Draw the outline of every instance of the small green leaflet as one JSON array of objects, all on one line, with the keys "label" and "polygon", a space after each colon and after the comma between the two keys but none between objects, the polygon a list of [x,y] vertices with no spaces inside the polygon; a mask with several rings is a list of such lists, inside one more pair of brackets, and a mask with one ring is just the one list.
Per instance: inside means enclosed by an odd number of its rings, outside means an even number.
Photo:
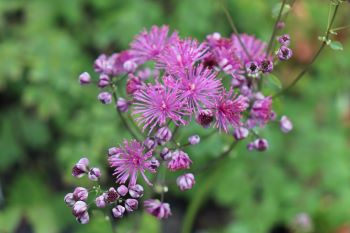
[{"label": "small green leaflet", "polygon": [[339,50],[341,51],[343,50],[343,46],[341,42],[337,41],[333,41],[328,45],[332,48],[331,49],[335,50]]}]

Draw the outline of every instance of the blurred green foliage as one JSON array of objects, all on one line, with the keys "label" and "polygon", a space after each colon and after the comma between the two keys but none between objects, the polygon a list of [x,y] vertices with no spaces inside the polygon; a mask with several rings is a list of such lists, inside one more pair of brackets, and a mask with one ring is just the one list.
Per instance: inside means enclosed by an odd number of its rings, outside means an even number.
[{"label": "blurred green foliage", "polygon": [[[87,226],[79,226],[63,203],[63,195],[70,191],[78,182],[70,176],[70,168],[83,155],[89,156],[91,163],[104,168],[103,174],[107,173],[105,150],[129,137],[118,122],[113,110],[98,103],[96,99],[97,90],[93,88],[80,88],[76,77],[83,71],[92,71],[91,65],[99,53],[123,50],[141,29],[156,24],[168,24],[182,36],[189,36],[204,39],[207,34],[217,31],[228,37],[231,31],[218,1],[210,0],[59,0],[0,0],[0,186],[0,232],[14,232],[26,220],[37,233],[72,232],[108,232],[110,228],[103,216],[97,217]],[[215,183],[202,207],[203,212],[211,212],[209,201],[224,209],[229,218],[225,224],[212,224],[202,232],[247,233],[269,232],[277,224],[290,224],[298,213],[304,212],[310,215],[314,223],[314,232],[323,233],[335,232],[342,226],[350,224],[350,155],[349,151],[350,101],[350,52],[349,32],[341,31],[336,38],[343,43],[344,51],[326,50],[312,70],[278,106],[277,113],[286,113],[294,122],[294,129],[288,136],[281,133],[277,124],[269,127],[262,133],[269,139],[271,148],[267,153],[246,152],[245,143],[240,144],[216,175]],[[292,36],[295,59],[275,73],[285,86],[310,57],[309,51],[315,51],[318,36],[324,32],[327,22],[329,1],[311,0],[307,1],[297,1],[294,12],[288,17],[287,30]],[[227,5],[240,31],[268,40],[273,23],[272,12],[277,1],[273,0],[244,1],[230,0]],[[188,152],[195,162],[194,169],[214,159],[230,141],[230,137],[221,135],[206,143],[190,148]],[[191,204],[207,183],[208,176],[198,173],[195,189],[181,194],[174,186],[170,187],[172,196],[168,201],[184,200]],[[140,232],[161,232],[161,227],[158,221],[147,215],[141,215],[137,221],[141,222]],[[344,6],[337,21],[337,27],[349,23],[349,6]],[[134,217],[118,222],[118,232],[128,232],[134,221]],[[196,126],[182,131],[184,139],[193,131],[205,132]],[[203,220],[200,213],[196,221],[196,226],[199,230]],[[84,181],[79,181],[81,185],[89,185]],[[275,86],[279,83],[272,81]]]}]

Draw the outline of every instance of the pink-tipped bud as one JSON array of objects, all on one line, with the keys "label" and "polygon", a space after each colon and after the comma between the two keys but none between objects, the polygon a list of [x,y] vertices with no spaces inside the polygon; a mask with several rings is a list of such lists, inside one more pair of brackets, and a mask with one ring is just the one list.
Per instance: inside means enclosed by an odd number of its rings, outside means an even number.
[{"label": "pink-tipped bud", "polygon": [[64,201],[68,207],[72,207],[75,203],[76,202],[74,197],[73,193],[69,193],[65,195],[64,200]]},{"label": "pink-tipped bud", "polygon": [[109,76],[105,74],[101,74],[99,78],[98,85],[98,87],[103,88],[109,85],[110,84],[110,80]]},{"label": "pink-tipped bud", "polygon": [[200,136],[198,135],[193,135],[188,138],[188,142],[192,145],[198,144],[200,141]]},{"label": "pink-tipped bud", "polygon": [[269,145],[267,140],[265,139],[256,139],[254,142],[254,148],[259,151],[264,151],[268,149]]},{"label": "pink-tipped bud", "polygon": [[233,135],[236,140],[241,140],[247,138],[249,134],[249,130],[246,128],[243,127],[239,127],[234,130],[234,134]]},{"label": "pink-tipped bud", "polygon": [[77,187],[77,189],[76,187],[73,193],[73,197],[74,195],[75,200],[85,201],[88,197],[88,190],[85,188],[81,187]]},{"label": "pink-tipped bud", "polygon": [[125,202],[125,208],[127,211],[128,212],[133,212],[133,211],[138,209],[138,201],[135,199],[127,199]]},{"label": "pink-tipped bud", "polygon": [[89,179],[92,181],[97,181],[101,175],[100,169],[98,168],[94,168],[90,169],[90,170],[88,174]]},{"label": "pink-tipped bud", "polygon": [[213,122],[214,118],[212,111],[208,109],[204,110],[201,110],[197,116],[196,118],[196,122],[200,125],[205,128],[209,127],[212,122]]},{"label": "pink-tipped bud", "polygon": [[112,187],[111,187],[106,194],[106,200],[108,203],[112,203],[116,201],[119,197],[119,195],[116,190]]},{"label": "pink-tipped bud", "polygon": [[147,212],[156,217],[159,219],[165,219],[169,217],[172,213],[171,212],[170,205],[167,203],[160,202],[159,200],[155,199],[149,199],[144,202],[144,207],[145,207]]},{"label": "pink-tipped bud", "polygon": [[172,134],[171,130],[167,127],[163,127],[159,129],[155,135],[156,138],[160,144],[163,144],[171,140],[172,136]]},{"label": "pink-tipped bud", "polygon": [[117,191],[120,196],[125,196],[128,192],[128,188],[124,185],[122,185],[118,187],[117,190]]},{"label": "pink-tipped bud", "polygon": [[116,147],[112,147],[108,149],[108,156],[113,156],[117,154],[118,152],[118,148]]},{"label": "pink-tipped bud", "polygon": [[139,77],[135,76],[131,74],[129,74],[128,79],[126,85],[126,90],[127,94],[131,95],[135,93],[138,89],[139,90],[142,85],[142,82]]},{"label": "pink-tipped bud", "polygon": [[122,218],[125,212],[125,208],[123,206],[119,205],[116,206],[116,207],[112,209],[112,213],[115,219],[116,218]]},{"label": "pink-tipped bud", "polygon": [[106,196],[107,195],[103,194],[101,195],[97,197],[96,196],[95,203],[98,208],[104,208],[106,206],[106,202],[105,200]]},{"label": "pink-tipped bud", "polygon": [[81,75],[80,73],[79,80],[80,84],[82,85],[86,85],[91,83],[91,77],[89,73],[85,72],[84,71]]},{"label": "pink-tipped bud", "polygon": [[156,144],[155,140],[151,139],[152,138],[147,137],[144,142],[145,143],[143,143],[145,147],[146,145],[146,148],[150,150],[155,148],[157,146],[157,142]]},{"label": "pink-tipped bud", "polygon": [[84,174],[88,172],[88,170],[89,160],[87,158],[83,158],[79,160],[77,164],[73,167],[72,171],[72,175],[79,178],[83,176]]},{"label": "pink-tipped bud", "polygon": [[286,133],[290,132],[293,128],[293,124],[292,123],[287,116],[282,116],[281,120],[280,121],[280,127],[283,132]]},{"label": "pink-tipped bud", "polygon": [[289,35],[288,34],[284,34],[286,35],[283,35],[278,38],[278,42],[282,45],[287,46],[289,46],[291,39]]},{"label": "pink-tipped bud", "polygon": [[74,205],[72,211],[74,216],[78,217],[83,214],[87,211],[88,207],[86,203],[82,201],[77,201]]},{"label": "pink-tipped bud", "polygon": [[112,95],[108,92],[101,92],[98,96],[98,100],[103,104],[110,104],[112,101]]},{"label": "pink-tipped bud", "polygon": [[180,189],[182,191],[188,190],[192,188],[195,183],[195,178],[193,174],[191,173],[187,173],[183,175],[178,177],[176,181],[177,185]]},{"label": "pink-tipped bud", "polygon": [[124,61],[123,68],[127,73],[131,73],[135,72],[136,68],[137,70],[137,65],[133,60],[129,60],[125,62]]},{"label": "pink-tipped bud", "polygon": [[136,198],[137,199],[143,196],[144,190],[144,189],[141,185],[137,184],[135,185],[130,187],[129,189],[129,193],[132,198]]},{"label": "pink-tipped bud", "polygon": [[87,224],[89,221],[89,215],[87,211],[84,212],[78,216],[76,216],[76,219],[78,223],[83,224]]},{"label": "pink-tipped bud", "polygon": [[117,107],[120,112],[127,112],[129,108],[129,102],[123,98],[119,97],[121,98],[118,98],[117,103]]},{"label": "pink-tipped bud", "polygon": [[160,157],[164,160],[166,161],[171,159],[172,155],[171,151],[168,149],[170,148],[164,147],[160,153]]},{"label": "pink-tipped bud", "polygon": [[176,151],[172,153],[172,158],[169,162],[168,165],[168,169],[172,171],[175,171],[183,169],[189,169],[192,162],[188,155],[184,152],[179,150],[176,150]]}]

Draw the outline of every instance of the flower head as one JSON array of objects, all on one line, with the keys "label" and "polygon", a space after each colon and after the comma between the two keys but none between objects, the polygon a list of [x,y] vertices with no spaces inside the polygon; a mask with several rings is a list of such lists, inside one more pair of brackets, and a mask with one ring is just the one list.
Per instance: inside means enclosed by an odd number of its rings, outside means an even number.
[{"label": "flower head", "polygon": [[150,131],[152,131],[155,126],[163,126],[167,120],[172,120],[176,125],[182,124],[186,124],[186,122],[183,118],[184,115],[189,115],[184,100],[180,98],[177,88],[172,88],[166,87],[162,85],[150,85],[146,88],[143,88],[134,94],[135,103],[134,104],[133,115],[138,115],[135,120],[140,124],[144,124],[143,131],[146,127],[150,126]]},{"label": "flower head", "polygon": [[241,114],[248,106],[248,98],[244,96],[240,95],[237,97],[233,93],[232,89],[228,92],[223,92],[220,97],[216,99],[213,105],[213,110],[216,121],[215,126],[221,130],[224,130],[227,134],[229,125],[236,127],[241,125],[240,121],[242,117]]},{"label": "flower head", "polygon": [[[257,39],[253,36],[248,35],[244,34],[237,35],[233,34],[231,38],[232,40],[233,46],[236,50],[236,54],[243,63],[244,64],[245,64],[250,61],[257,61],[262,59],[265,58],[265,54],[266,44],[260,40]],[[242,45],[241,46],[240,39],[244,46],[244,49]]]},{"label": "flower head", "polygon": [[191,173],[187,173],[183,175],[178,177],[176,181],[177,185],[180,189],[182,191],[189,190],[190,188],[191,190],[195,183],[195,178],[193,174]]},{"label": "flower head", "polygon": [[163,25],[162,27],[152,26],[149,32],[145,30],[135,37],[134,41],[131,44],[131,53],[134,55],[137,62],[142,63],[146,62],[146,61],[155,59],[163,50],[168,43],[171,43],[179,39],[175,31],[169,38],[168,35],[169,30],[168,26]]},{"label": "flower head", "polygon": [[144,202],[144,207],[145,207],[147,212],[156,217],[159,219],[165,219],[169,217],[172,213],[171,212],[170,205],[167,203],[160,202],[159,200],[155,199],[149,199]]},{"label": "flower head", "polygon": [[167,73],[174,75],[184,75],[193,65],[204,57],[207,50],[207,45],[203,43],[199,44],[197,40],[193,39],[187,39],[183,40],[178,40],[173,43],[169,44],[157,58],[157,63],[156,67],[160,69],[165,69]]},{"label": "flower head", "polygon": [[188,155],[184,152],[180,150],[176,150],[176,151],[172,153],[172,157],[168,164],[168,169],[172,171],[175,171],[185,169],[189,169],[192,162]]},{"label": "flower head", "polygon": [[144,146],[139,142],[135,140],[132,140],[129,142],[125,140],[124,142],[124,146],[120,146],[117,150],[116,154],[109,157],[108,160],[111,167],[115,168],[113,175],[116,175],[117,183],[121,184],[125,184],[129,178],[129,187],[136,185],[138,173],[142,175],[147,184],[152,185],[146,176],[145,173],[146,170],[154,174],[157,171],[151,166],[150,159],[152,155],[152,150],[144,153]]},{"label": "flower head", "polygon": [[261,125],[265,125],[271,118],[273,114],[272,109],[272,98],[270,97],[264,97],[260,99],[257,99],[253,104],[250,114],[253,119],[255,122],[260,124]]}]

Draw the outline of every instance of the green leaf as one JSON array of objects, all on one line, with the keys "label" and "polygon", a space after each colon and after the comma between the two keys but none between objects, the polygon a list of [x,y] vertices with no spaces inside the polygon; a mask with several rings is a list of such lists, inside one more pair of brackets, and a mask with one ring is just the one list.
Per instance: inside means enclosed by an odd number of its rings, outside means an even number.
[{"label": "green leaf", "polygon": [[331,49],[336,50],[341,50],[342,51],[343,50],[343,46],[341,42],[337,41],[333,41],[329,44],[331,48]]},{"label": "green leaf", "polygon": [[[279,3],[275,5],[272,10],[272,16],[273,18],[277,18],[279,14],[280,10],[282,6],[282,3]],[[289,4],[285,4],[285,5],[282,12],[281,16],[285,15],[286,14],[291,10],[291,6]]]},{"label": "green leaf", "polygon": [[275,76],[271,74],[263,78],[264,82],[264,84],[262,90],[263,94],[266,95],[272,95],[278,92],[282,89],[282,85],[279,79]]}]

